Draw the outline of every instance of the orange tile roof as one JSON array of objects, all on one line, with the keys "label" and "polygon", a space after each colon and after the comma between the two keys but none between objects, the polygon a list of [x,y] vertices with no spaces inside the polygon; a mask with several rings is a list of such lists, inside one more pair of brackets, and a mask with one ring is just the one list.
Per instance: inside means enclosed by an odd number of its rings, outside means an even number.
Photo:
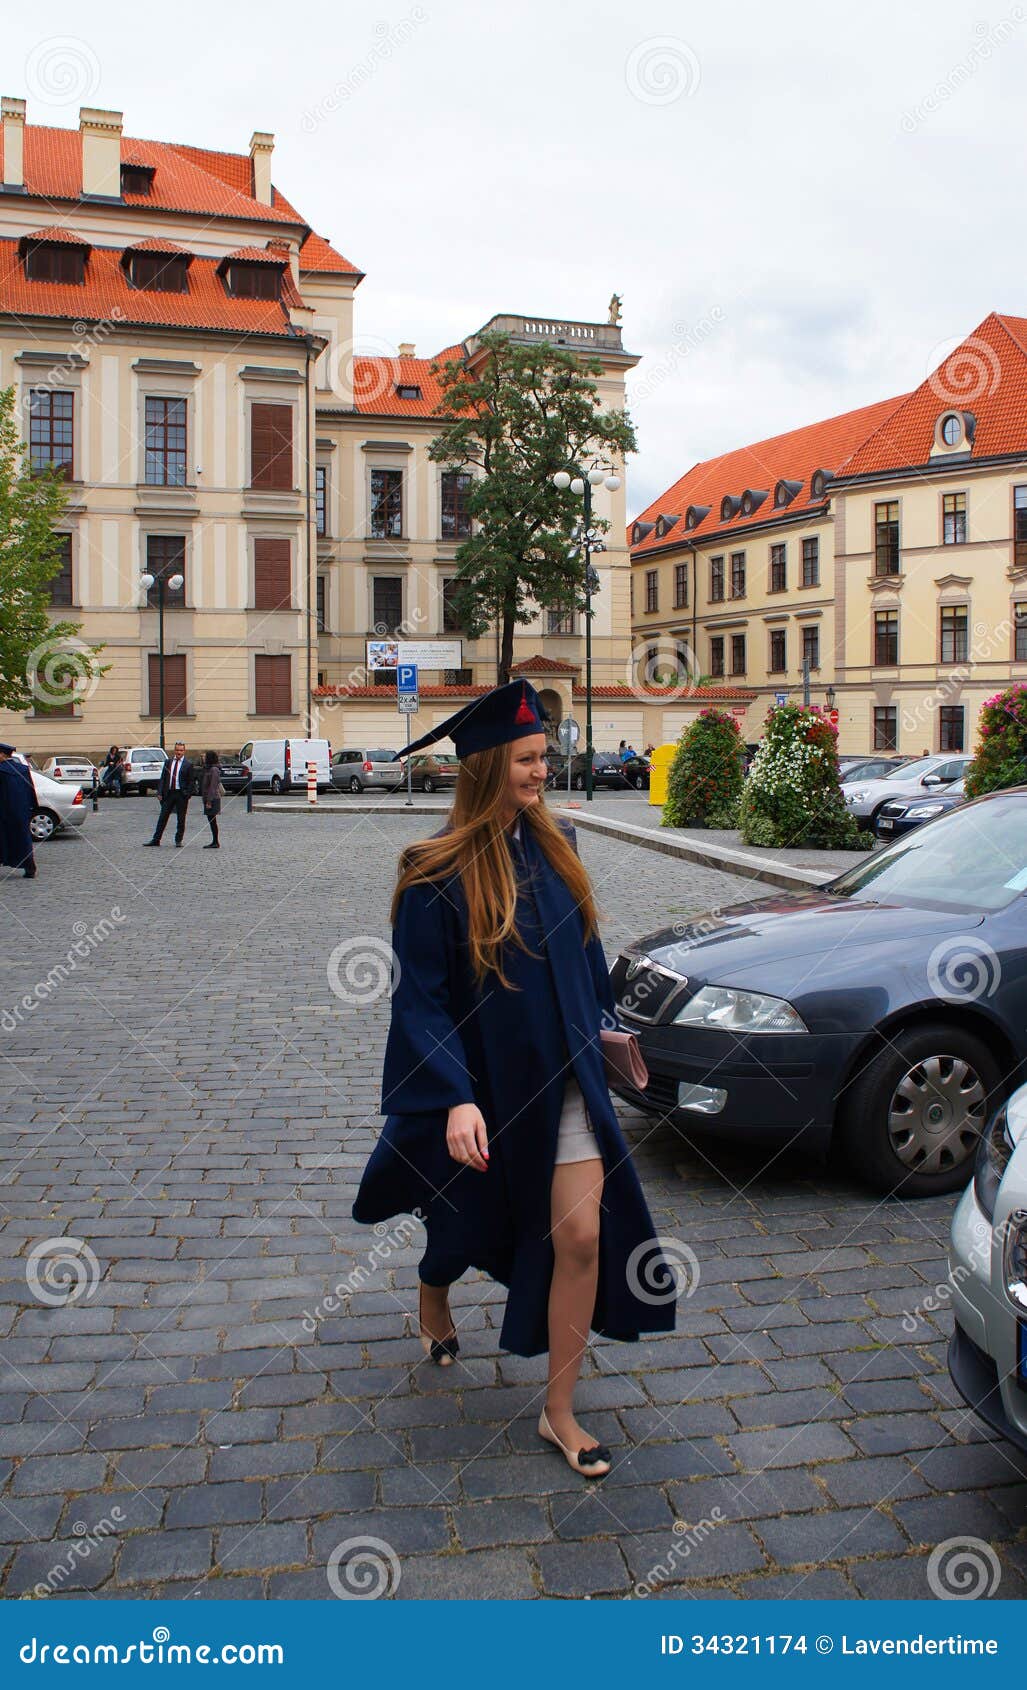
[{"label": "orange tile roof", "polygon": [[29,280],[18,256],[18,241],[0,239],[0,314],[28,317],[45,317],[230,331],[242,334],[296,336],[286,309],[286,288],[281,301],[230,297],[217,273],[217,259],[192,257],[186,293],[131,288],[122,263],[120,249],[93,246],[86,261],[84,284]]},{"label": "orange tile roof", "polygon": [[[682,692],[677,688],[629,688],[617,685],[593,685],[592,696],[605,702],[613,700],[625,703],[650,701],[656,703],[704,703],[717,700],[724,701],[747,702],[757,697],[756,690],[726,686],[722,687],[712,686],[695,688]],[[572,688],[574,700],[586,698],[586,687],[577,684]]]},{"label": "orange tile roof", "polygon": [[976,421],[969,461],[1027,451],[1027,319],[991,313],[866,439],[855,448],[843,465],[845,476],[869,475],[929,462],[939,417],[948,411],[969,411]]},{"label": "orange tile roof", "polygon": [[246,246],[229,251],[220,261],[221,266],[232,260],[273,264],[282,267],[289,263],[288,254],[278,250],[271,250],[267,247]]},{"label": "orange tile roof", "polygon": [[361,278],[364,274],[333,248],[327,239],[312,232],[304,240],[300,250],[299,259],[301,272],[316,273],[349,273]]},{"label": "orange tile roof", "polygon": [[143,252],[183,256],[191,259],[194,255],[183,243],[156,237],[147,237],[130,243],[124,248],[125,253]]},{"label": "orange tile roof", "polygon": [[[320,237],[312,235],[306,221],[279,190],[272,188],[272,205],[266,205],[254,199],[251,157],[182,145],[121,136],[121,161],[152,168],[154,173],[149,194],[124,194],[124,205],[160,212],[167,211],[294,225],[304,231],[303,255],[312,241],[309,255],[316,259],[307,269],[362,274]],[[24,179],[27,194],[51,200],[79,202],[83,176],[80,130],[28,124],[24,130]],[[0,162],[3,156],[3,138],[0,132]]]},{"label": "orange tile roof", "polygon": [[[804,512],[819,509],[823,501],[811,498],[810,480],[817,468],[836,472],[857,446],[902,403],[902,397],[878,402],[697,463],[634,520],[655,523],[659,514],[679,516],[679,522],[660,540],[653,531],[631,548],[633,558],[684,541],[723,535],[725,543],[776,516],[791,521]],[[767,497],[752,515],[720,522],[721,502],[726,495],[739,496],[747,489],[767,491]],[[801,482],[800,488],[786,508],[774,510],[773,499],[775,484],[784,479]],[[710,506],[708,515],[685,535],[684,518],[689,505]]]},{"label": "orange tile roof", "polygon": [[[432,358],[396,357],[356,357],[354,361],[353,380],[355,410],[365,414],[399,417],[403,416],[431,418],[438,415],[442,400],[441,368],[448,361],[463,357],[463,348],[459,344],[444,349]],[[419,386],[421,398],[401,398],[396,391],[399,386]]]},{"label": "orange tile roof", "polygon": [[512,672],[541,672],[571,674],[579,674],[581,665],[569,663],[539,655],[512,665]]},{"label": "orange tile roof", "polygon": [[89,247],[89,242],[75,231],[62,225],[53,225],[30,231],[19,239],[24,241],[33,242],[72,244]]}]

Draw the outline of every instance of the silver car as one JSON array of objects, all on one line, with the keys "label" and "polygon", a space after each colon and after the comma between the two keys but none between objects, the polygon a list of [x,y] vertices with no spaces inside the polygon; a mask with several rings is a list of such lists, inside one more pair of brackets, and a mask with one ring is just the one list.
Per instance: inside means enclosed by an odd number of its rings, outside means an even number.
[{"label": "silver car", "polygon": [[36,797],[36,806],[30,819],[30,832],[34,842],[44,842],[50,839],[59,831],[83,825],[88,810],[81,788],[62,783],[36,770],[25,756],[16,753],[17,759],[29,766]]},{"label": "silver car", "polygon": [[895,799],[923,797],[944,790],[953,782],[962,779],[972,759],[969,754],[937,754],[904,764],[888,777],[870,780],[842,781],[841,790],[850,813],[860,822],[871,828],[878,811],[885,803]]},{"label": "silver car", "polygon": [[357,794],[365,790],[392,791],[398,789],[404,778],[403,770],[396,760],[397,753],[388,748],[344,749],[333,753],[331,764],[331,781],[333,787]]},{"label": "silver car", "polygon": [[981,1138],[974,1180],[961,1197],[951,1227],[948,1283],[955,1323],[948,1354],[949,1371],[961,1395],[988,1426],[1027,1453],[1027,1086],[1021,1086],[995,1115]]},{"label": "silver car", "polygon": [[92,761],[78,753],[65,756],[58,754],[44,762],[42,769],[43,774],[63,784],[80,787],[85,791],[91,791],[96,770]]}]

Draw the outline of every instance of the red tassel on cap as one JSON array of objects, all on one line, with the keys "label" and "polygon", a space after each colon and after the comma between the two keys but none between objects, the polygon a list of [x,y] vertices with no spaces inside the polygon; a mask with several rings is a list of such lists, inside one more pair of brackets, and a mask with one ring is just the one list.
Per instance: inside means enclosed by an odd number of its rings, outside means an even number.
[{"label": "red tassel on cap", "polygon": [[531,724],[535,722],[535,715],[526,697],[526,685],[522,680],[522,698],[514,718],[516,725]]}]

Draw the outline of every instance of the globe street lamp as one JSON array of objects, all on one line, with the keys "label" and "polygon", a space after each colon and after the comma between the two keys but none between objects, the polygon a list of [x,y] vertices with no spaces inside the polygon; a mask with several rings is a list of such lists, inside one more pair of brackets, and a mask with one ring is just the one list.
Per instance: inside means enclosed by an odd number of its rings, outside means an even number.
[{"label": "globe street lamp", "polygon": [[142,572],[139,583],[147,595],[153,586],[157,586],[158,627],[160,748],[165,751],[165,651],[164,618],[166,592],[180,592],[184,584],[184,577],[180,572],[168,573],[168,565],[153,572]]},{"label": "globe street lamp", "polygon": [[593,800],[592,656],[591,641],[591,597],[600,587],[599,577],[591,563],[591,553],[606,550],[601,532],[592,528],[592,489],[602,484],[610,491],[617,491],[621,484],[620,478],[610,467],[595,460],[584,474],[575,464],[552,475],[553,485],[560,491],[569,491],[584,499],[583,523],[575,527],[573,537],[576,542],[569,555],[576,556],[580,552],[583,562],[586,627],[586,761],[585,780],[586,802]]}]

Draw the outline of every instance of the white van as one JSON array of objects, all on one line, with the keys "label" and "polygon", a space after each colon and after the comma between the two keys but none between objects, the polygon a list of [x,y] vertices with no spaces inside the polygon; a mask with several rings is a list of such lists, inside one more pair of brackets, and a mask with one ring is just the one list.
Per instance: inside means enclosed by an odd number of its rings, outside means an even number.
[{"label": "white van", "polygon": [[275,795],[292,790],[305,792],[307,787],[307,761],[317,763],[317,784],[319,792],[331,788],[331,745],[326,739],[274,739],[249,742],[240,750],[239,759],[250,771],[254,790],[268,789]]}]

